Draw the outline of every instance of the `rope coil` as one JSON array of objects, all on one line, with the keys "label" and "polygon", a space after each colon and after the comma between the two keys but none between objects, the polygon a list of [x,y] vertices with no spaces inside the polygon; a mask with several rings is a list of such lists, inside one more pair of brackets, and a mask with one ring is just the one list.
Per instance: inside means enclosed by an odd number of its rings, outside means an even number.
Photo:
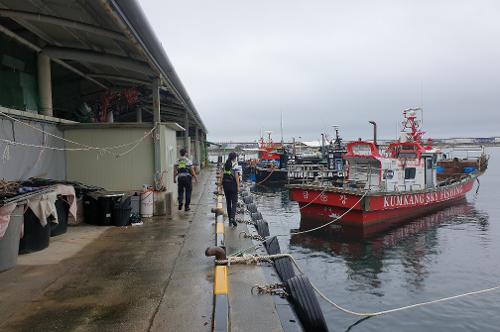
[{"label": "rope coil", "polygon": [[[237,222],[241,224],[251,225],[255,226],[256,224],[256,222],[249,220],[240,219],[236,219],[236,223]],[[262,240],[265,241],[265,240],[266,239]]]},{"label": "rope coil", "polygon": [[285,289],[285,285],[281,283],[273,283],[275,284],[261,285],[254,285],[251,289],[251,294],[254,295],[276,295],[282,297],[280,298],[285,298],[289,296]]},{"label": "rope coil", "polygon": [[241,231],[239,235],[240,239],[241,237],[245,238],[249,238],[253,240],[261,241],[261,242],[265,241],[265,238],[257,234],[258,235],[255,235],[249,234],[243,231],[242,233]]}]

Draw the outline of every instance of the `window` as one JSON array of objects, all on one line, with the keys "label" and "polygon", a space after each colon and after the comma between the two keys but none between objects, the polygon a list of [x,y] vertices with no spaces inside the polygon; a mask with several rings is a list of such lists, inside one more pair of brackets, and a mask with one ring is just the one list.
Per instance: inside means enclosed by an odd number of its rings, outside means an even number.
[{"label": "window", "polygon": [[415,179],[416,173],[416,168],[412,167],[410,168],[405,168],[405,180],[414,179]]},{"label": "window", "polygon": [[398,155],[399,158],[414,159],[418,158],[417,157],[417,154],[413,152],[409,151],[401,151]]},{"label": "window", "polygon": [[426,165],[427,169],[432,169],[433,167],[433,160],[431,158],[427,158],[426,160],[427,166]]},{"label": "window", "polygon": [[352,150],[353,154],[357,155],[368,156],[372,154],[371,148],[370,145],[362,144],[357,144],[359,145],[354,145],[352,146]]}]

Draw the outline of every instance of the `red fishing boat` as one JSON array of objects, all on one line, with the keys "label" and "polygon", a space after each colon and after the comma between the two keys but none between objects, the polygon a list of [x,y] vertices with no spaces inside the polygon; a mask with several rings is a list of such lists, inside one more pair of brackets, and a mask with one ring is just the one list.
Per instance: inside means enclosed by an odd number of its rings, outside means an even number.
[{"label": "red fishing boat", "polygon": [[267,142],[262,136],[259,142],[259,160],[255,168],[256,182],[260,184],[277,183],[283,183],[287,182],[288,176],[287,166],[288,160],[288,155],[283,144],[274,143],[271,137],[271,132],[267,132],[268,136]]},{"label": "red fishing boat", "polygon": [[445,207],[464,197],[473,187],[475,181],[487,168],[488,156],[483,153],[475,160],[452,160],[453,168],[448,165],[450,161],[443,159],[443,153],[433,146],[430,139],[424,144],[422,140],[423,132],[419,130],[420,122],[417,118],[419,109],[410,109],[403,112],[404,117],[400,138],[385,149],[378,148],[375,136],[373,142],[365,141],[358,141],[347,144],[347,152],[344,156],[347,166],[344,184],[340,187],[326,184],[314,183],[289,186],[291,199],[298,202],[303,216],[328,221],[339,218],[338,223],[347,225],[368,226],[380,223],[395,223]]}]

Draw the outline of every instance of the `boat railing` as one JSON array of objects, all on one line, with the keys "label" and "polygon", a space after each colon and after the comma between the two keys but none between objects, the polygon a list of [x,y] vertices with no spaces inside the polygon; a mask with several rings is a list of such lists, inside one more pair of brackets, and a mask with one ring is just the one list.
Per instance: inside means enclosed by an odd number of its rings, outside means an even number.
[{"label": "boat railing", "polygon": [[449,149],[443,149],[442,153],[445,160],[452,160],[456,158],[463,160],[478,160],[483,157],[486,156],[485,151],[483,146],[476,147],[466,146],[459,146]]}]

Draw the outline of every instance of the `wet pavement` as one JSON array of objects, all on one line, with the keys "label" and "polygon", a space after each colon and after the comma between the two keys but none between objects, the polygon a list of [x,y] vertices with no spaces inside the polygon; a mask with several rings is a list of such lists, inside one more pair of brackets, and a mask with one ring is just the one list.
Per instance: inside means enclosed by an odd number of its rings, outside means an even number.
[{"label": "wet pavement", "polygon": [[[0,274],[0,331],[181,331],[210,331],[212,326],[214,261],[204,255],[206,248],[215,244],[215,219],[211,209],[214,205],[215,171],[210,169],[201,172],[199,183],[194,185],[192,205],[189,213],[175,211],[174,218],[157,217],[145,220],[143,226],[115,227],[98,227],[85,224],[68,228],[68,233],[51,239],[50,247],[40,252],[19,256],[18,265],[13,269]],[[253,296],[250,291],[253,285],[277,282],[273,267],[268,266],[232,265],[229,270],[229,306],[231,331],[284,331],[278,313],[283,313],[287,322],[292,316],[287,301],[274,299],[270,296]],[[252,241],[240,238],[240,231],[248,231],[247,226],[241,224],[235,229],[230,229],[226,223],[226,245],[229,253],[252,245]]]},{"label": "wet pavement", "polygon": [[171,219],[157,217],[147,221],[141,226],[118,228],[114,227],[102,228],[86,225],[70,227],[68,233],[52,239],[51,247],[41,252],[20,256],[18,267],[0,274],[0,331],[161,331],[173,330],[184,331],[207,331],[211,328],[213,261],[204,257],[204,249],[214,243],[213,215],[209,213],[213,200],[210,188],[214,178],[211,171],[205,171],[200,177],[200,183],[194,187],[192,211],[188,213],[180,212]]}]

